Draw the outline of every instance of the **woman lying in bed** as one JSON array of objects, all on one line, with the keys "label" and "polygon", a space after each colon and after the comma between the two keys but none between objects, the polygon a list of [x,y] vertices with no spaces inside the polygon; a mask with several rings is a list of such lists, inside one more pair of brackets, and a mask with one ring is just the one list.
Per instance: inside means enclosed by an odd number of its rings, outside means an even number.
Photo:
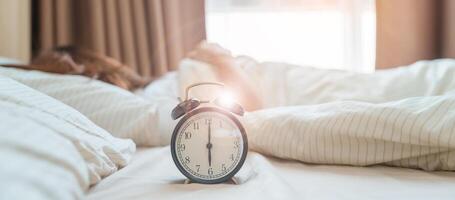
[{"label": "woman lying in bed", "polygon": [[[424,61],[407,67],[381,71],[371,74],[361,74],[296,66],[279,63],[257,63],[251,59],[245,62],[231,56],[229,52],[216,45],[203,44],[188,55],[191,59],[182,61],[179,71],[182,88],[187,83],[209,80],[222,81],[236,93],[239,101],[249,111],[243,121],[249,135],[249,143],[253,150],[269,155],[311,163],[365,166],[378,164],[434,170],[455,170],[455,126],[455,79],[455,62],[450,60]],[[120,63],[112,59],[78,51],[64,50],[50,54],[44,54],[32,64],[39,66],[52,66],[45,62],[63,62],[72,73],[94,77],[130,90],[141,86],[144,82]],[[133,137],[144,138],[145,133],[137,132],[133,134],[125,134],[120,137],[130,137],[140,146],[142,141]],[[199,73],[199,77],[193,77],[191,71]],[[117,131],[105,128],[113,134]],[[215,73],[207,73],[207,69]],[[165,144],[170,141],[165,141],[160,144]]]}]

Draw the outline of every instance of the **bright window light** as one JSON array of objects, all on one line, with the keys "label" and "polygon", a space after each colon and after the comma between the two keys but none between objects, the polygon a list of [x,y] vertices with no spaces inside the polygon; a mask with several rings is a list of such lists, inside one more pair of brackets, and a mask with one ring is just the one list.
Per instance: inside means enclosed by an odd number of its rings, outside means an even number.
[{"label": "bright window light", "polygon": [[229,49],[236,55],[248,55],[260,61],[273,61],[324,68],[348,70],[359,72],[374,72],[375,52],[375,12],[373,0],[206,0],[207,38],[209,42],[215,42]]}]

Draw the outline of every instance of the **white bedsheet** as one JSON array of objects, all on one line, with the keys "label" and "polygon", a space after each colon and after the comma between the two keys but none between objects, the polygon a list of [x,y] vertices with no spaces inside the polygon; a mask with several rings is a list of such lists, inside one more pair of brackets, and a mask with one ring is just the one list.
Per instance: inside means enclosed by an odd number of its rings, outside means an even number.
[{"label": "white bedsheet", "polygon": [[87,199],[100,200],[114,200],[119,199],[140,200],[159,199],[163,200],[172,199],[197,199],[201,200],[244,199],[388,199],[453,199],[455,195],[455,172],[427,172],[418,170],[380,166],[368,167],[331,166],[321,165],[310,165],[297,162],[281,160],[266,157],[251,151],[244,166],[237,176],[242,184],[237,185],[225,184],[216,185],[182,184],[184,177],[173,164],[169,147],[149,149],[139,149],[134,156],[131,164],[103,180],[89,191]]}]

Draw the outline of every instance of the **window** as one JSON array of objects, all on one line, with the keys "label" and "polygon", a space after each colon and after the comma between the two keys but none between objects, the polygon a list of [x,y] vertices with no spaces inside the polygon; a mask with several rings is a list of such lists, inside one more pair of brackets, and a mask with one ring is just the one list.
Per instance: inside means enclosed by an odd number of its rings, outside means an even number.
[{"label": "window", "polygon": [[229,49],[236,55],[248,55],[260,61],[274,61],[325,68],[340,69],[361,72],[369,72],[374,71],[375,51],[375,12],[373,0],[206,0],[207,38],[209,42],[216,42]]}]

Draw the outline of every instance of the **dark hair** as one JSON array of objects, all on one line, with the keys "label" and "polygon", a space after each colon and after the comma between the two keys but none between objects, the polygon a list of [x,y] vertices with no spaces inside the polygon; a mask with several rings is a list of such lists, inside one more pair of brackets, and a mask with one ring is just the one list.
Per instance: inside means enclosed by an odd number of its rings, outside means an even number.
[{"label": "dark hair", "polygon": [[86,76],[106,82],[128,90],[132,90],[143,87],[152,80],[142,77],[138,74],[130,67],[113,58],[105,56],[96,52],[90,50],[72,46],[60,46],[51,51],[46,51],[39,54],[33,59],[28,67],[30,69],[39,70],[53,73],[68,74],[74,74]]}]

